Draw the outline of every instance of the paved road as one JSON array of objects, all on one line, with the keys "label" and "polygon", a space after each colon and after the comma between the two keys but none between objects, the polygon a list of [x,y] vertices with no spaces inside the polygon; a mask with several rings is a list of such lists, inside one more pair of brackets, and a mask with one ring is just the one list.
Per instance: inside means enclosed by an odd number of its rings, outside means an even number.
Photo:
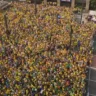
[{"label": "paved road", "polygon": [[90,88],[89,90],[90,96],[96,96],[96,82],[90,81],[89,89]]},{"label": "paved road", "polygon": [[[90,72],[89,70],[90,76],[89,86],[88,89],[89,87],[89,92],[91,95],[89,96],[96,96],[96,31],[93,37],[93,42],[94,40],[93,45],[93,58],[92,62],[93,60],[91,67],[93,68],[90,68]],[[89,78],[89,77],[88,76],[88,78]]]},{"label": "paved road", "polygon": [[94,40],[93,45],[93,57],[92,62],[93,60],[91,67],[90,69],[89,67],[89,72],[87,73],[91,75],[88,75],[88,78],[87,79],[89,80],[87,88],[88,88],[87,92],[88,90],[90,95],[87,96],[96,96],[96,32],[93,37],[93,42]]},{"label": "paved road", "polygon": [[94,57],[93,55],[93,59],[92,62],[93,60],[92,67],[95,67],[96,69],[96,31],[93,36],[93,42],[94,40],[93,45],[93,53]]},{"label": "paved road", "polygon": [[96,96],[96,69],[94,68],[95,69],[91,68],[89,69],[90,71],[89,70],[90,75],[86,78],[89,79],[89,82],[87,82],[88,84],[87,88],[89,88],[87,90],[87,92],[88,90],[90,95],[88,96]]},{"label": "paved road", "polygon": [[92,62],[93,60],[92,67],[96,68],[96,55],[94,55],[93,59]]}]

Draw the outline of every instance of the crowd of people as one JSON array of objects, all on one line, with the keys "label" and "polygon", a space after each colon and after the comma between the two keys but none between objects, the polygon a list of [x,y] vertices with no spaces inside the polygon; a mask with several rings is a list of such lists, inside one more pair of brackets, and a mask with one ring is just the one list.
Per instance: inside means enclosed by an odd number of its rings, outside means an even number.
[{"label": "crowd of people", "polygon": [[[91,43],[92,35],[96,26],[91,23],[83,24],[79,24],[74,21],[74,16],[71,8],[66,7],[48,6],[41,5],[43,4],[37,5],[37,14],[34,14],[34,5],[32,4],[14,2],[10,8],[2,13],[0,13],[0,96],[83,96],[85,86],[86,82],[85,83],[86,75],[86,66],[90,65],[91,64],[92,52],[92,48]],[[8,28],[6,32],[6,30],[4,16],[5,12],[7,15]]]}]

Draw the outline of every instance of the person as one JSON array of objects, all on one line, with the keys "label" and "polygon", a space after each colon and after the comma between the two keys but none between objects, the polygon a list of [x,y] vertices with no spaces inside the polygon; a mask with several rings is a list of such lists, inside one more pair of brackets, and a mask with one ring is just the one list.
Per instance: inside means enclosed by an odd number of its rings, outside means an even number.
[{"label": "person", "polygon": [[[3,19],[3,15],[0,15],[0,38],[1,36],[0,43],[0,94],[1,96],[6,95],[18,95],[22,96],[30,95],[30,94],[34,96],[35,95],[39,96],[40,95],[51,96],[55,95],[60,96],[78,96],[83,94],[82,89],[84,88],[85,84],[84,79],[85,81],[86,75],[85,70],[89,59],[87,58],[90,58],[90,62],[91,64],[92,53],[90,49],[91,49],[89,43],[92,37],[92,33],[95,28],[95,26],[90,23],[85,24],[81,25],[73,21],[71,21],[72,15],[72,10],[69,8],[65,7],[47,6],[46,8],[41,4],[42,5],[37,5],[38,11],[36,15],[34,15],[34,9],[33,4],[28,4],[23,2],[21,3],[17,2],[13,2],[12,7],[8,9],[7,13],[10,20],[9,27],[11,31],[11,32],[8,39],[7,36],[5,32]],[[70,42],[70,31],[65,28],[72,24],[73,31],[72,38],[71,50],[70,52],[70,47],[68,46]],[[63,19],[61,18],[59,19],[61,23],[57,24],[56,21],[56,14],[58,14],[62,17],[63,15]],[[76,45],[77,46],[79,50],[75,50]],[[16,16],[16,18],[13,17]]]}]

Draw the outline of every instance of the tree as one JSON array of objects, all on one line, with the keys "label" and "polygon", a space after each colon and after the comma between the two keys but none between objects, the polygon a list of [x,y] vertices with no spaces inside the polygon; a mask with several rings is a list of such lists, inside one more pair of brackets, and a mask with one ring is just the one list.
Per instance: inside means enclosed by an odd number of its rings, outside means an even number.
[{"label": "tree", "polygon": [[90,9],[95,10],[96,10],[96,0],[90,0]]}]

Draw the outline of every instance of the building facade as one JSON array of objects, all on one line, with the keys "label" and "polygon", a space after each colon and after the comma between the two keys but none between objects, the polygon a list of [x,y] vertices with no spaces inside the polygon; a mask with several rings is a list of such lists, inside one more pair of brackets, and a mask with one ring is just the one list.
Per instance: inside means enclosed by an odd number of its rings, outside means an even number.
[{"label": "building facade", "polygon": [[[87,13],[89,10],[90,0],[79,0],[81,3],[85,1],[86,4],[85,9]],[[71,7],[74,8],[76,4],[76,0],[70,0],[71,2]],[[57,6],[60,6],[61,4],[61,0],[56,0],[57,2]],[[47,0],[44,0],[44,4],[47,5]]]}]

